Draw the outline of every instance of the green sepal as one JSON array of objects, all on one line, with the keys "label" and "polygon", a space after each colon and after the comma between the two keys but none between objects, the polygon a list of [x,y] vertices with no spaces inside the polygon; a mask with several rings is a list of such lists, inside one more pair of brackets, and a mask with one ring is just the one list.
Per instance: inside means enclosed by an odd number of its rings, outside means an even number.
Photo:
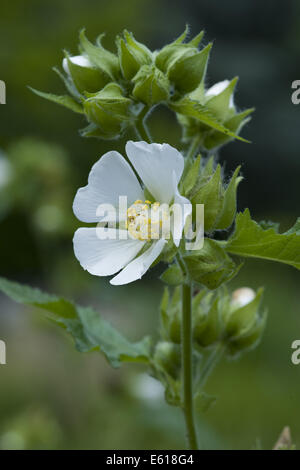
[{"label": "green sepal", "polygon": [[241,266],[242,265],[236,265],[230,257],[226,253],[224,249],[220,250],[221,246],[216,241],[206,238],[204,240],[204,244],[201,250],[192,251],[184,256],[185,263],[187,267],[190,278],[195,282],[205,285],[208,289],[215,289],[225,282],[227,282],[233,278],[238,272]]},{"label": "green sepal", "polygon": [[205,232],[209,232],[215,229],[215,225],[222,210],[224,198],[222,183],[221,166],[218,164],[216,169],[214,173],[208,180],[203,182],[203,174],[200,180],[200,187],[195,194],[191,195],[191,201],[194,207],[197,204],[204,204],[204,226]]},{"label": "green sepal", "polygon": [[205,75],[210,51],[212,46],[212,42],[203,49],[190,55],[185,54],[175,61],[168,71],[168,79],[174,83],[176,88],[180,93],[185,94],[190,92],[197,88],[203,79]]},{"label": "green sepal", "polygon": [[243,306],[238,308],[234,308],[233,310],[228,312],[224,319],[226,334],[227,337],[235,337],[246,334],[253,328],[256,322],[259,309],[264,289],[260,288],[257,292],[255,298],[250,302]]},{"label": "green sepal", "polygon": [[213,96],[208,96],[205,104],[210,111],[211,111],[214,116],[222,122],[224,122],[229,115],[230,109],[230,100],[233,93],[239,77],[235,77],[222,92],[217,95]]},{"label": "green sepal", "polygon": [[114,136],[119,135],[125,127],[131,123],[133,119],[130,108],[132,103],[130,99],[125,97],[123,94],[122,88],[116,83],[109,83],[99,92],[95,94],[88,94],[87,98],[84,102],[84,110],[89,121],[99,126],[100,130],[103,135]]},{"label": "green sepal", "polygon": [[174,263],[167,268],[160,277],[161,280],[165,283],[172,286],[175,286],[183,284],[185,280],[185,278],[179,266],[175,263]]},{"label": "green sepal", "polygon": [[258,317],[253,327],[242,334],[230,339],[227,343],[226,351],[227,355],[233,357],[237,357],[240,353],[252,350],[257,346],[260,341],[264,331],[266,325],[267,317],[267,310],[262,315]]},{"label": "green sepal", "polygon": [[135,99],[144,103],[150,107],[158,103],[168,101],[169,98],[170,86],[169,80],[167,78],[163,73],[154,66],[145,65],[140,68],[138,73],[136,74],[132,80],[134,84],[134,87],[132,93]]},{"label": "green sepal", "polygon": [[181,187],[185,195],[188,195],[192,190],[194,187],[197,181],[199,175],[201,160],[201,155],[198,155],[197,157],[192,163],[186,173],[181,183]]},{"label": "green sepal", "polygon": [[97,45],[92,44],[87,38],[85,34],[85,29],[82,29],[79,36],[80,44],[80,51],[86,54],[90,61],[94,65],[105,74],[112,80],[114,80],[118,78],[120,74],[120,69],[119,60],[117,56],[104,48],[101,43],[102,35],[98,36]]},{"label": "green sepal", "polygon": [[61,105],[77,113],[82,114],[84,113],[83,107],[69,95],[57,95],[40,91],[34,89],[30,87],[29,88],[30,90],[37,95],[48,100]]},{"label": "green sepal", "polygon": [[52,69],[60,78],[63,82],[67,90],[70,94],[70,95],[74,97],[76,101],[81,102],[82,98],[81,94],[79,93],[74,84],[72,80],[68,75],[64,75],[57,67],[53,67]]},{"label": "green sepal", "polygon": [[220,230],[226,229],[231,226],[234,220],[236,214],[237,198],[237,189],[239,184],[243,178],[238,176],[241,167],[239,165],[236,169],[224,193],[222,210],[218,218],[215,228]]},{"label": "green sepal", "polygon": [[163,71],[163,72],[167,72],[169,65],[174,61],[174,57],[178,51],[182,50],[184,52],[188,46],[182,42],[187,38],[189,30],[188,24],[184,31],[176,40],[169,44],[163,47],[156,55],[155,62],[159,69]]},{"label": "green sepal", "polygon": [[164,341],[159,341],[156,346],[153,357],[153,362],[166,372],[173,379],[179,379],[181,370],[181,351],[179,345]]},{"label": "green sepal", "polygon": [[193,313],[193,338],[196,343],[201,347],[206,347],[210,346],[218,341],[220,337],[222,330],[222,325],[221,318],[218,306],[219,300],[217,296],[207,310],[205,306],[200,304],[200,305]]},{"label": "green sepal", "polygon": [[95,67],[91,67],[81,66],[77,64],[73,63],[68,53],[65,51],[65,57],[67,61],[69,73],[72,80],[75,86],[79,93],[88,92],[96,92],[100,90],[111,80],[108,74],[99,69]]},{"label": "green sepal", "polygon": [[120,64],[123,76],[127,80],[131,80],[136,74],[139,70],[142,65],[151,64],[152,60],[152,54],[150,50],[143,44],[136,41],[132,33],[131,33],[126,30],[124,30],[123,34],[124,38],[118,37],[117,40],[117,45]]}]

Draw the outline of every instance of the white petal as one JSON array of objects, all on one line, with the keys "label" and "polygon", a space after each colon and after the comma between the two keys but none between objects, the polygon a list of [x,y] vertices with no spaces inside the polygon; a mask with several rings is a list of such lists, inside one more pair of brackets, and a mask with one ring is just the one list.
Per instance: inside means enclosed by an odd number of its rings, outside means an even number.
[{"label": "white petal", "polygon": [[230,82],[228,79],[224,80],[215,84],[206,91],[205,94],[207,96],[214,96],[218,95],[224,91],[229,84]]},{"label": "white petal", "polygon": [[174,204],[176,208],[177,206],[178,213],[176,213],[176,209],[174,209],[171,223],[171,227],[173,238],[174,244],[178,247],[182,238],[182,234],[184,226],[187,218],[192,212],[192,205],[190,201],[186,198],[181,195],[178,190],[178,184],[176,180],[176,176],[173,172],[173,182],[175,195],[174,200]]},{"label": "white petal", "polygon": [[[93,66],[92,64],[87,57],[80,55],[77,56],[69,57],[69,60],[74,64],[83,67],[93,68]],[[67,58],[64,58],[62,64],[63,67],[66,73],[69,74],[69,68]]]},{"label": "white petal", "polygon": [[184,168],[184,158],[176,149],[167,144],[148,144],[145,142],[135,142],[129,141],[126,145],[126,152],[132,164],[147,188],[156,200],[162,203],[170,203],[174,196],[174,191],[172,173],[175,172],[177,183],[179,182]]},{"label": "white petal", "polygon": [[248,287],[243,287],[245,288],[240,288],[234,291],[232,294],[231,306],[235,308],[240,308],[246,305],[252,301],[256,296],[256,294],[254,290]]},{"label": "white petal", "polygon": [[116,276],[110,281],[111,284],[116,285],[121,285],[129,283],[139,279],[143,276],[160,254],[162,251],[166,242],[167,241],[163,239],[161,239],[156,242],[152,244],[150,248],[141,255],[135,259],[130,263]]},{"label": "white petal", "polygon": [[[146,243],[139,240],[134,240],[130,238],[126,239],[120,239],[120,233],[128,231],[121,230],[98,228],[79,228],[75,233],[73,241],[75,255],[83,268],[91,274],[99,276],[113,275],[134,259]],[[104,235],[106,233],[113,238],[100,239],[99,237]]]},{"label": "white petal", "polygon": [[106,221],[111,220],[112,214],[104,218],[97,214],[97,210],[100,204],[111,204],[118,212],[119,206],[119,196],[127,196],[127,201],[128,207],[138,199],[143,199],[144,195],[138,180],[130,166],[122,156],[117,151],[111,151],[102,156],[100,160],[94,164],[89,175],[88,181],[88,185],[79,189],[74,199],[73,208],[74,213],[79,220],[90,223],[91,222]]},{"label": "white petal", "polygon": [[[230,81],[226,79],[226,80],[219,82],[215,84],[207,90],[205,94],[207,96],[205,97],[212,96],[212,97],[218,95],[224,91],[230,83]],[[234,104],[233,93],[230,97],[229,106],[230,108],[234,108]]]}]

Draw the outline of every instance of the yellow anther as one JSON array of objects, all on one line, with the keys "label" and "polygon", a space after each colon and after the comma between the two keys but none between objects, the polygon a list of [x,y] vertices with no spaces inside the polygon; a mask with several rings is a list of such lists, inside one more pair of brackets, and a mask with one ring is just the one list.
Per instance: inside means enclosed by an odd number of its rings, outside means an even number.
[{"label": "yellow anther", "polygon": [[[132,237],[142,241],[151,241],[151,239],[159,239],[162,235],[162,220],[166,220],[170,217],[167,211],[161,207],[159,202],[154,202],[153,204],[148,200],[142,201],[137,199],[127,210],[127,219],[125,226]],[[156,212],[155,217],[151,218],[151,214],[152,211]]]}]

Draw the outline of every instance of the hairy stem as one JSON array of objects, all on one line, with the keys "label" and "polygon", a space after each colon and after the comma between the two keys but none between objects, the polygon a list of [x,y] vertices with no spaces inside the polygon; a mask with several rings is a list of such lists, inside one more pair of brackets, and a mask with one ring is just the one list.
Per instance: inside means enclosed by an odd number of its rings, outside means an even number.
[{"label": "hairy stem", "polygon": [[152,139],[146,123],[146,118],[149,111],[148,107],[146,105],[142,110],[138,116],[138,118],[135,125],[135,130],[138,137],[146,142],[151,143]]},{"label": "hairy stem", "polygon": [[196,431],[194,414],[193,397],[193,381],[192,358],[192,283],[183,284],[182,289],[182,368],[183,390],[183,408],[185,420],[188,445],[190,450],[197,450],[198,448]]}]

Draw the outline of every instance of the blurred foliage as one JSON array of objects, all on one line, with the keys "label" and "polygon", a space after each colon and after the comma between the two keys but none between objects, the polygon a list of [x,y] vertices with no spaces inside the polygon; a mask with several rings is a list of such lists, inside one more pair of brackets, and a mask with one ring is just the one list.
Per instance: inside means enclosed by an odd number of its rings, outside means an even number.
[{"label": "blurred foliage", "polygon": [[[106,279],[93,278],[83,271],[73,255],[71,239],[77,223],[70,207],[77,188],[85,184],[90,167],[113,144],[80,138],[76,130],[85,124],[81,117],[35,96],[25,86],[62,93],[63,86],[51,67],[63,60],[63,47],[73,54],[77,53],[78,31],[85,26],[91,39],[106,30],[105,46],[113,48],[113,37],[126,27],[137,38],[154,50],[177,37],[188,21],[194,34],[205,27],[206,39],[215,39],[217,44],[211,57],[208,81],[212,83],[239,75],[237,98],[243,109],[255,105],[256,110],[246,135],[253,143],[249,145],[237,142],[226,146],[220,157],[229,172],[242,162],[242,173],[245,178],[239,189],[241,209],[248,205],[255,218],[282,220],[283,231],[294,222],[299,203],[299,108],[291,103],[291,82],[298,78],[300,26],[299,2],[288,0],[283,6],[279,0],[203,1],[133,0],[126,2],[119,0],[74,0],[70,2],[58,0],[16,0],[1,3],[0,30],[0,78],[7,84],[7,104],[0,107],[0,237],[1,253],[0,274],[52,290],[82,302],[91,303],[133,340],[156,330],[158,323],[158,306],[163,286],[153,280],[160,271],[159,266],[140,283],[117,288],[110,286]],[[133,373],[125,367],[120,371],[111,371],[98,355],[78,355],[68,341],[35,313],[31,313],[0,297],[0,336],[8,345],[8,365],[0,368],[0,448],[180,448],[182,444],[182,416],[164,403],[149,383],[136,386],[144,367],[135,365]],[[208,382],[208,392],[220,395],[215,406],[206,414],[199,415],[199,427],[203,422],[208,432],[201,437],[206,448],[255,448],[257,438],[263,448],[272,448],[283,426],[289,424],[296,445],[300,443],[299,406],[300,368],[290,362],[290,346],[300,330],[298,273],[286,266],[250,262],[232,286],[248,285],[255,289],[265,284],[266,290],[264,303],[269,308],[269,322],[260,347],[237,362],[222,362]],[[157,108],[149,120],[156,140],[179,146],[180,136],[177,121],[165,108]],[[122,151],[124,142],[113,147]]]}]

